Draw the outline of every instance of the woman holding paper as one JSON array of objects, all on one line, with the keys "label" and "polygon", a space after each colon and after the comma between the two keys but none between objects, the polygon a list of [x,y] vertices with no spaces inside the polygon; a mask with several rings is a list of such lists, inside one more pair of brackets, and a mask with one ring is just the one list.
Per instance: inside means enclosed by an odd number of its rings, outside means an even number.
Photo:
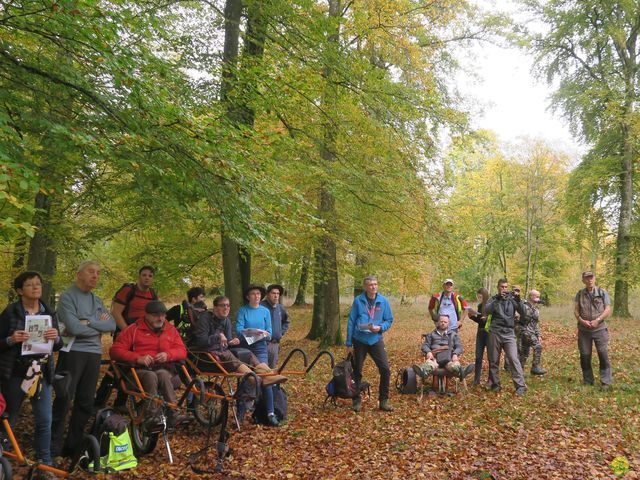
[{"label": "woman holding paper", "polygon": [[63,344],[57,329],[58,325],[54,312],[41,300],[43,279],[38,272],[28,271],[17,276],[12,284],[19,297],[18,301],[7,306],[0,316],[0,378],[3,393],[7,402],[7,411],[11,425],[14,426],[19,416],[20,408],[25,396],[30,397],[35,420],[35,448],[37,461],[47,464],[52,464],[50,448],[52,412],[52,389],[54,370],[52,351],[60,349]]},{"label": "woman holding paper", "polygon": [[[241,340],[242,346],[247,348],[263,363],[268,363],[268,343],[272,334],[271,315],[268,309],[260,304],[263,297],[267,291],[263,287],[256,285],[250,285],[245,291],[245,298],[248,303],[241,307],[238,312],[236,320],[236,328],[238,336]],[[264,396],[269,422],[273,426],[280,425],[274,413],[273,386],[262,387],[262,393]]]}]

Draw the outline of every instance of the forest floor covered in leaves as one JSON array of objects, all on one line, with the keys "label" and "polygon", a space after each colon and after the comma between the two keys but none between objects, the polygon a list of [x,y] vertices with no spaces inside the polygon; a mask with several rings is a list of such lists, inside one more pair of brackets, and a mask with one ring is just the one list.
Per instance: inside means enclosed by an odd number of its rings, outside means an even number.
[{"label": "forest floor covered in leaves", "polygon": [[[544,347],[543,364],[549,371],[544,377],[534,377],[525,369],[529,389],[525,397],[516,397],[507,372],[501,371],[503,390],[497,394],[478,387],[450,396],[429,397],[419,404],[415,395],[400,395],[392,385],[393,413],[380,412],[377,407],[377,370],[369,358],[365,365],[365,379],[372,383],[372,397],[364,399],[362,411],[357,414],[350,410],[350,401],[341,400],[337,408],[325,403],[325,386],[332,375],[326,359],[305,377],[293,376],[285,386],[289,397],[288,421],[278,429],[244,423],[241,432],[233,431],[229,443],[234,452],[225,461],[224,475],[200,475],[201,478],[258,479],[308,478],[313,479],[351,478],[362,479],[602,479],[617,478],[611,466],[616,457],[623,457],[631,464],[623,479],[640,478],[640,369],[637,352],[640,341],[640,323],[636,320],[610,320],[609,326],[611,337],[609,350],[614,372],[614,387],[609,390],[582,385],[575,327],[569,305],[563,307],[543,308],[541,314]],[[175,464],[168,465],[166,452],[160,441],[153,454],[140,458],[137,470],[103,477],[130,479],[139,478],[185,479],[198,477],[190,468],[187,455],[203,447],[206,429],[193,423],[186,431],[177,431],[171,438]],[[395,321],[385,340],[392,369],[392,384],[398,370],[419,360],[420,334],[428,330],[424,305],[406,306],[394,305]],[[303,348],[312,359],[318,349],[316,343],[304,339],[310,324],[311,308],[291,308],[292,325],[282,345],[281,359],[294,347]],[[465,350],[462,363],[473,361],[476,326],[467,320],[461,333]],[[216,450],[212,448],[203,467],[213,469]],[[343,347],[330,349],[339,361],[345,355]],[[482,379],[488,377],[486,359]],[[72,478],[92,478],[78,473]],[[31,419],[22,417],[21,426]]]}]

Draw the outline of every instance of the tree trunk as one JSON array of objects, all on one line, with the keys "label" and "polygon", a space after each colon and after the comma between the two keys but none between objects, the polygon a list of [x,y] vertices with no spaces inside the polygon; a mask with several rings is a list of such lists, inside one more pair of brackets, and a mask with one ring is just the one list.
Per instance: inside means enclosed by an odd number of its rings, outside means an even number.
[{"label": "tree trunk", "polygon": [[309,258],[306,254],[302,257],[301,264],[302,262],[300,276],[297,293],[294,301],[293,305],[305,305],[305,295],[307,286],[309,269]]},{"label": "tree trunk", "polygon": [[629,264],[631,245],[631,230],[634,201],[633,194],[633,177],[635,153],[635,143],[636,139],[634,133],[636,119],[634,117],[634,113],[636,101],[636,83],[637,67],[635,57],[635,47],[637,35],[633,34],[625,44],[629,54],[626,58],[621,52],[620,56],[625,66],[625,113],[622,124],[623,144],[623,154],[620,178],[620,206],[616,250],[615,283],[615,290],[613,314],[618,317],[631,317],[628,306],[629,280]]},{"label": "tree trunk", "polygon": [[244,303],[240,266],[240,262],[238,250],[236,242],[228,238],[224,233],[224,229],[221,227],[222,256],[224,283],[224,289],[225,295],[230,299],[231,307],[230,315],[234,320],[238,310]]},{"label": "tree trunk", "polygon": [[[322,347],[330,345],[338,345],[342,343],[340,324],[339,297],[339,290],[337,264],[337,249],[334,237],[328,233],[323,234],[324,266],[325,282],[323,283],[324,289],[324,314],[325,322],[324,329],[320,344]],[[335,213],[335,201],[332,194],[326,190],[321,193],[321,212],[328,214]]]},{"label": "tree trunk", "polygon": [[354,298],[360,294],[364,292],[364,288],[362,284],[364,278],[369,274],[368,267],[368,260],[366,256],[360,254],[356,254],[355,263],[353,293]]},{"label": "tree trunk", "polygon": [[306,337],[307,338],[313,340],[321,338],[324,327],[324,310],[325,306],[324,301],[323,273],[324,269],[323,265],[324,259],[321,249],[316,247],[314,250],[314,292],[313,305],[312,322],[310,330]]},{"label": "tree trunk", "polygon": [[[318,216],[324,221],[323,228],[316,246],[316,263],[313,274],[317,277],[315,285],[320,291],[322,306],[316,304],[316,292],[314,292],[314,320],[321,315],[321,346],[334,345],[342,343],[340,327],[339,302],[339,291],[337,265],[337,248],[335,238],[337,228],[335,222],[336,215],[335,202],[330,186],[326,181],[320,185],[319,193]],[[334,74],[333,65],[339,57],[339,46],[340,24],[337,20],[341,13],[341,0],[329,0],[329,15],[331,22],[327,36],[327,43],[325,52],[324,83],[321,105],[322,110],[326,112],[334,112],[337,101],[337,85],[331,80]],[[330,169],[336,158],[335,150],[336,146],[337,126],[325,118],[323,129],[323,140],[320,146],[320,157],[326,169]]]},{"label": "tree trunk", "polygon": [[16,301],[18,297],[17,294],[13,288],[13,279],[25,269],[25,261],[27,253],[27,235],[22,234],[16,242],[14,248],[13,258],[10,277],[11,285],[7,290],[7,297],[8,303],[12,303]]},{"label": "tree trunk", "polygon": [[37,212],[34,218],[34,225],[36,228],[36,232],[30,243],[28,257],[27,269],[37,271],[42,275],[43,279],[42,300],[54,309],[55,305],[55,293],[53,289],[52,282],[57,269],[57,256],[54,243],[51,218],[53,214],[52,198],[38,191],[35,200],[35,206]]},{"label": "tree trunk", "polygon": [[615,293],[613,314],[618,317],[629,317],[630,313],[628,307],[628,295],[629,263],[631,239],[631,222],[633,206],[633,162],[634,150],[629,132],[625,130],[624,137],[624,151],[622,168],[622,172],[620,176],[621,186],[621,200],[618,227],[616,255],[615,282]]}]

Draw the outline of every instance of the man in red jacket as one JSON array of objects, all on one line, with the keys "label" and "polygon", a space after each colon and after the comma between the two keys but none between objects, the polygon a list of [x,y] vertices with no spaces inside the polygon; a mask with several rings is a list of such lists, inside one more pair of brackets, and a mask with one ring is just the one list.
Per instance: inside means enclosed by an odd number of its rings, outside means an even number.
[{"label": "man in red jacket", "polygon": [[[166,306],[160,301],[155,300],[147,303],[145,307],[145,315],[126,328],[115,340],[110,350],[110,355],[113,360],[134,365],[138,376],[145,392],[153,396],[159,393],[166,402],[178,403],[172,381],[175,370],[174,363],[186,359],[186,348],[178,331],[175,327],[166,321]],[[185,416],[177,414],[176,409],[169,409],[167,417],[168,426],[172,427],[186,420]],[[158,412],[156,402],[149,402],[146,414],[147,420],[153,421]]]}]

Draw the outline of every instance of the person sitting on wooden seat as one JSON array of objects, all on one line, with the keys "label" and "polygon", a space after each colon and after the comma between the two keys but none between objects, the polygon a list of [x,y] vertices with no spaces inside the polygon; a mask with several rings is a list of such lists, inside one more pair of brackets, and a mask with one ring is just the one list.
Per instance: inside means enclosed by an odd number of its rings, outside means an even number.
[{"label": "person sitting on wooden seat", "polygon": [[470,373],[474,371],[476,365],[470,364],[463,368],[459,362],[459,358],[463,351],[462,344],[457,333],[448,329],[449,323],[449,319],[448,315],[440,315],[436,323],[436,329],[425,336],[425,340],[422,346],[422,351],[426,356],[426,362],[422,364],[415,364],[412,367],[417,376],[424,380],[438,368],[443,367],[448,373],[456,375],[462,380]]}]

